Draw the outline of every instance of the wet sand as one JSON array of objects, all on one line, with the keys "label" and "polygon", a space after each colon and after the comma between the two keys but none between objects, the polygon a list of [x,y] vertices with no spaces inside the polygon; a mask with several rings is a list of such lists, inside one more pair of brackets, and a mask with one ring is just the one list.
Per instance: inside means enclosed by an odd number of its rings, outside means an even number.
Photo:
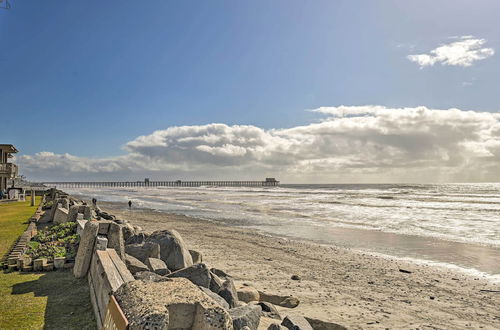
[{"label": "wet sand", "polygon": [[[235,278],[237,285],[248,284],[259,290],[297,296],[302,303],[295,309],[279,308],[282,315],[296,314],[338,323],[353,329],[500,329],[500,293],[480,290],[500,290],[500,286],[481,277],[473,276],[447,268],[420,264],[363,253],[347,247],[330,246],[262,234],[253,229],[230,226],[203,220],[148,210],[129,210],[123,203],[100,203],[103,209],[148,231],[163,229],[177,229],[192,249],[202,252],[204,263],[225,270]],[[300,275],[301,281],[291,280],[291,275]],[[402,273],[400,269],[410,270],[412,274]]]}]

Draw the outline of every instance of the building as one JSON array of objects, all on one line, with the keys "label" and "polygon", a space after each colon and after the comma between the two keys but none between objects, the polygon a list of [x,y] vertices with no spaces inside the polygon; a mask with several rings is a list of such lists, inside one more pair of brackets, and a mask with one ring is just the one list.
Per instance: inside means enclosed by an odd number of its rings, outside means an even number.
[{"label": "building", "polygon": [[7,181],[16,177],[18,173],[18,169],[17,165],[8,162],[9,158],[13,158],[12,154],[19,152],[13,145],[9,144],[0,144],[0,191],[6,191],[7,187]]}]

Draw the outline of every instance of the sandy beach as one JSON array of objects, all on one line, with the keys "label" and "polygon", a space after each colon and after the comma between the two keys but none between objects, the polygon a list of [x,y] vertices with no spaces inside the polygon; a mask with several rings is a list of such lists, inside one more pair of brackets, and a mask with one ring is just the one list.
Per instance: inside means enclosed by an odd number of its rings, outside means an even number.
[{"label": "sandy beach", "polygon": [[[223,225],[203,220],[144,209],[128,210],[123,203],[100,203],[101,208],[149,232],[161,229],[176,229],[192,249],[200,251],[203,255],[203,261],[210,266],[222,269],[233,276],[237,285],[248,284],[262,291],[297,296],[301,304],[295,309],[279,308],[281,315],[296,314],[334,322],[352,329],[500,329],[500,293],[491,291],[499,290],[498,285],[484,279],[442,267],[418,264],[369,254],[349,249],[265,235],[252,229]],[[292,280],[291,275],[299,275],[300,281]],[[400,272],[401,268],[412,273]],[[263,321],[260,328],[267,328]]]}]

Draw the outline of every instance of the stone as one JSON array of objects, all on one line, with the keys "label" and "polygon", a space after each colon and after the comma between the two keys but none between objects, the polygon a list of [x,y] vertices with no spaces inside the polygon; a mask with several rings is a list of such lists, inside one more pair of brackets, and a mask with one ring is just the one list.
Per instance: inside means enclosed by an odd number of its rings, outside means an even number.
[{"label": "stone", "polygon": [[224,298],[231,308],[235,308],[238,301],[238,299],[237,292],[233,280],[229,278],[225,281],[223,283],[221,288],[218,293],[220,296]]},{"label": "stone", "polygon": [[65,258],[66,257],[55,257],[54,260],[54,267],[57,269],[62,269],[64,268]]},{"label": "stone", "polygon": [[73,268],[73,273],[76,278],[81,278],[86,276],[91,260],[99,226],[96,221],[87,221],[87,222],[84,228],[82,236],[81,235],[79,246],[75,260],[75,264]]},{"label": "stone", "polygon": [[211,280],[209,288],[210,288],[210,290],[216,293],[218,293],[222,287],[222,285],[223,281],[216,275],[210,271]]},{"label": "stone", "polygon": [[110,224],[109,229],[107,234],[108,242],[108,246],[109,248],[113,248],[121,259],[124,260],[125,254],[125,248],[122,230],[121,231],[121,226],[113,222],[111,223]]},{"label": "stone", "polygon": [[54,264],[52,263],[48,263],[44,266],[43,267],[43,271],[53,271],[54,269]]},{"label": "stone", "polygon": [[257,330],[258,326],[259,326],[261,314],[261,310],[260,306],[256,305],[247,305],[240,307],[234,308],[229,310],[229,313],[233,321],[233,327],[235,330],[239,330],[246,326],[253,330]]},{"label": "stone", "polygon": [[[140,232],[139,233],[136,229],[135,232],[138,234],[135,234],[126,239],[125,245],[135,244],[141,244],[145,242],[148,237],[148,235],[144,233]],[[134,228],[135,230],[135,227]]]},{"label": "stone", "polygon": [[125,223],[122,227],[122,234],[125,241],[126,241],[135,234],[135,230],[133,226],[128,223]]},{"label": "stone", "polygon": [[57,224],[59,224],[64,223],[68,221],[68,210],[64,208],[60,207],[57,207],[55,212],[54,215],[53,222]]},{"label": "stone", "polygon": [[147,283],[137,280],[126,283],[120,287],[114,295],[129,323],[129,329],[178,329],[211,330],[233,329],[230,314],[188,280],[183,278],[172,278],[167,281]]},{"label": "stone", "polygon": [[300,316],[286,316],[283,320],[281,324],[290,330],[313,330],[313,329],[309,323],[304,317]]},{"label": "stone", "polygon": [[259,290],[260,300],[260,301],[269,302],[275,305],[282,306],[280,307],[294,308],[298,306],[300,302],[297,297],[289,296],[283,296],[275,294],[270,294],[260,291]]},{"label": "stone", "polygon": [[68,221],[69,221],[73,222],[77,220],[78,213],[79,207],[78,205],[74,205],[69,207],[68,217]]},{"label": "stone", "polygon": [[208,289],[204,287],[200,286],[199,288],[206,294],[216,302],[222,307],[227,310],[231,309],[230,308],[229,305],[222,297]]},{"label": "stone", "polygon": [[329,322],[317,319],[306,317],[305,318],[314,330],[347,330],[347,328],[339,324],[333,322]]},{"label": "stone", "polygon": [[96,241],[96,249],[99,250],[106,250],[108,245],[108,241],[107,237],[99,235],[98,234]]},{"label": "stone", "polygon": [[35,259],[33,262],[33,270],[36,271],[43,271],[43,269],[46,265],[47,267],[47,259],[43,258],[38,258],[40,259]]},{"label": "stone", "polygon": [[133,256],[138,259],[142,262],[145,262],[147,258],[155,258],[160,259],[160,248],[159,244],[152,242],[146,242],[139,244],[133,244],[125,245],[125,252],[128,254]]},{"label": "stone", "polygon": [[193,250],[189,250],[189,252],[192,258],[194,264],[201,263],[202,263],[203,260],[202,255],[200,252]]},{"label": "stone", "polygon": [[289,329],[281,325],[276,323],[273,323],[269,325],[268,330],[286,330]]},{"label": "stone", "polygon": [[167,267],[165,263],[165,262],[160,259],[154,258],[147,258],[145,263],[149,268],[151,271],[159,275],[166,275],[170,273],[170,271]]},{"label": "stone", "polygon": [[177,277],[181,277],[186,278],[196,285],[205,287],[209,289],[211,279],[210,272],[205,264],[196,264],[191,266],[171,273],[166,276],[172,278]]},{"label": "stone", "polygon": [[139,260],[132,256],[127,254],[125,254],[125,263],[129,271],[133,274],[143,271],[147,271],[149,270],[147,266]]},{"label": "stone", "polygon": [[261,307],[263,316],[269,318],[281,320],[282,318],[275,306],[273,304],[266,302],[251,302],[251,304],[255,304],[260,306]]},{"label": "stone", "polygon": [[92,211],[90,206],[84,206],[82,211],[79,213],[83,213],[84,216],[83,217],[84,220],[92,220]]},{"label": "stone", "polygon": [[160,258],[166,263],[167,267],[173,271],[189,267],[193,265],[192,258],[182,238],[178,232],[174,230],[160,230],[152,233],[148,240],[149,241],[157,243],[160,245]]},{"label": "stone", "polygon": [[133,275],[136,280],[141,280],[145,282],[154,282],[165,281],[169,279],[165,277],[164,277],[150,271],[141,271],[134,274]]},{"label": "stone", "polygon": [[77,221],[76,219],[77,225],[77,234],[81,236],[83,234],[83,230],[85,226],[85,225],[87,222],[87,220],[79,219]]},{"label": "stone", "polygon": [[222,270],[215,268],[211,268],[210,271],[214,274],[221,278],[227,279],[225,278],[230,277],[231,277],[231,276]]},{"label": "stone", "polygon": [[300,276],[296,275],[292,275],[291,278],[293,280],[297,280],[297,281],[301,280]]},{"label": "stone", "polygon": [[258,301],[260,300],[260,296],[258,290],[252,287],[248,286],[243,286],[245,287],[240,287],[237,291],[238,299],[241,301],[248,303],[252,301]]}]

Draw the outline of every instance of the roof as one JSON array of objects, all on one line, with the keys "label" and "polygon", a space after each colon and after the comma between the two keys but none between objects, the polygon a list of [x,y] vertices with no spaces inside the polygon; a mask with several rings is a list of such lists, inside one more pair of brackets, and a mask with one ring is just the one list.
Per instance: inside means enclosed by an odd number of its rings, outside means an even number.
[{"label": "roof", "polygon": [[0,149],[8,153],[16,153],[19,151],[11,144],[0,144]]}]

